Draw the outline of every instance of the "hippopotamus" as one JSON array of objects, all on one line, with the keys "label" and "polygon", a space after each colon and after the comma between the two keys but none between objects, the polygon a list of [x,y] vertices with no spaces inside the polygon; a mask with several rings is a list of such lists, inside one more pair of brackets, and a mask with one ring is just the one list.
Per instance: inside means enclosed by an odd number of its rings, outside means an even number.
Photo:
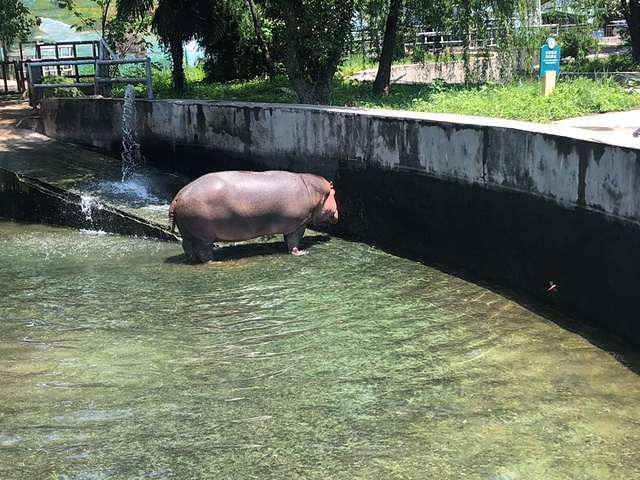
[{"label": "hippopotamus", "polygon": [[339,219],[333,184],[322,177],[313,174],[282,171],[255,172],[251,171],[224,171],[204,175],[182,188],[171,202],[169,213],[169,229],[173,232],[176,224],[181,234],[183,249],[189,261],[207,263],[213,261],[213,243],[217,241],[226,242],[242,241],[265,235],[283,234],[288,251],[295,256],[307,253],[297,248],[307,225],[328,222],[335,224]]}]

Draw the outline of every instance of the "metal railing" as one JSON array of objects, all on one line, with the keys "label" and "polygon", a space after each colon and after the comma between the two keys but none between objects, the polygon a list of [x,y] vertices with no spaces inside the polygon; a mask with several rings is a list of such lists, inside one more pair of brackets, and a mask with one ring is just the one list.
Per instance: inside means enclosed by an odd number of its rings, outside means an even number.
[{"label": "metal railing", "polygon": [[[38,58],[25,61],[30,105],[36,106],[44,96],[44,90],[54,88],[76,88],[86,94],[110,96],[110,85],[123,83],[132,84],[146,84],[148,98],[153,100],[153,90],[152,86],[150,61],[149,57],[124,59],[115,58],[114,54],[102,38],[97,44],[97,55],[86,57],[75,57],[71,56],[63,58],[48,59]],[[134,64],[144,64],[145,77],[112,77],[110,67],[116,65],[131,65]],[[55,68],[55,72],[71,68],[75,71],[70,75],[60,75],[75,80],[71,83],[49,83],[42,81],[46,76],[43,71],[48,68]],[[78,68],[82,65],[93,66],[93,74],[80,74]],[[67,42],[65,46],[71,45],[75,42]],[[56,48],[56,58],[59,52]],[[82,81],[89,79],[92,81]]]},{"label": "metal railing", "polygon": [[20,94],[24,92],[24,78],[22,69],[20,66],[20,62],[16,61],[0,61],[0,94],[10,94],[15,93]]}]

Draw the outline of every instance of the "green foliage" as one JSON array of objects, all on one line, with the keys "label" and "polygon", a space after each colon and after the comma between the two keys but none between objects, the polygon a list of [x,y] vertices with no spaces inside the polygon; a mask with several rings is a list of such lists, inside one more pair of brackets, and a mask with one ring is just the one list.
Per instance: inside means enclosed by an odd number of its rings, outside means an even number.
[{"label": "green foliage", "polygon": [[571,62],[562,65],[562,70],[570,72],[595,72],[599,73],[618,72],[632,72],[640,70],[640,65],[634,61],[631,53],[624,53],[622,54],[614,54],[606,56],[598,56],[594,58],[585,58],[579,61]]},{"label": "green foliage", "polygon": [[27,40],[32,28],[40,24],[39,19],[32,17],[29,9],[19,0],[0,0],[0,46],[5,45],[9,45],[18,40],[24,41]]},{"label": "green foliage", "polygon": [[181,92],[177,92],[172,89],[171,72],[166,69],[152,70],[152,79],[154,87],[154,93],[157,98],[180,98],[235,101],[251,101],[275,103],[291,103],[298,100],[286,76],[280,76],[273,82],[263,77],[246,81],[212,82],[203,82],[204,72],[201,67],[189,67],[185,69],[185,75],[187,79],[185,90]]},{"label": "green foliage", "polygon": [[47,76],[43,78],[43,83],[48,84],[69,84],[71,87],[56,87],[43,89],[44,94],[42,95],[46,98],[55,97],[70,97],[74,98],[86,96],[76,87],[72,85],[76,82],[73,78],[67,78],[69,77],[54,75],[56,76]]},{"label": "green foliage", "polygon": [[145,35],[148,35],[150,30],[151,17],[147,17],[132,19],[123,19],[116,16],[107,20],[105,27],[105,39],[110,48],[120,56],[123,57],[128,53],[138,54],[143,52],[151,46],[151,43],[146,40]]},{"label": "green foliage", "polygon": [[153,16],[152,25],[153,30],[164,44],[170,47],[193,40],[210,41],[216,41],[222,35],[223,27],[223,21],[219,16],[217,10],[219,2],[208,0],[159,0]]},{"label": "green foliage", "polygon": [[92,30],[98,33],[102,36],[105,36],[106,28],[106,23],[109,15],[113,13],[109,10],[112,5],[112,0],[92,0],[100,12],[99,18],[97,19],[92,15],[88,15],[77,8],[75,4],[74,0],[57,0],[58,7],[66,10],[72,13],[80,23],[71,25],[72,27],[79,31],[86,30],[84,29]]},{"label": "green foliage", "polygon": [[516,82],[505,85],[487,84],[476,86],[452,86],[436,81],[432,85],[414,86],[395,86],[394,93],[386,99],[364,98],[355,95],[348,105],[372,108],[387,108],[429,112],[465,114],[545,123],[564,118],[616,110],[626,110],[640,105],[640,95],[628,92],[610,78],[598,81],[594,81],[584,78],[559,81],[556,90],[551,96],[545,97],[540,94],[540,86],[538,82]]},{"label": "green foliage", "polygon": [[351,55],[344,58],[338,68],[339,75],[343,77],[347,77],[353,75],[357,72],[363,70],[369,69],[373,69],[377,67],[377,62],[371,58],[367,57],[363,57],[359,55]]},{"label": "green foliage", "polygon": [[[442,0],[435,2],[428,0],[405,0],[398,41],[410,45],[408,52],[412,61],[422,62],[429,58],[427,53],[415,43],[418,32],[435,31],[448,33],[460,42],[463,52],[461,57],[465,64],[466,82],[475,83],[486,81],[489,77],[489,70],[492,66],[488,58],[497,56],[501,81],[507,82],[530,73],[537,62],[539,47],[551,32],[549,28],[540,28],[538,2],[530,0]],[[561,2],[562,6],[543,20],[563,24],[577,22],[585,26],[563,36],[562,43],[566,52],[575,58],[582,59],[588,54],[597,51],[597,41],[592,35],[592,31],[602,27],[615,16],[619,5],[616,0],[574,0],[570,2]],[[384,0],[357,1],[357,21],[364,34],[359,33],[359,37],[367,36],[368,42],[361,40],[354,48],[367,44],[371,46],[374,59],[380,52],[381,39],[384,33],[384,20],[389,2]],[[436,48],[436,57],[441,60],[440,51]],[[444,52],[447,47],[443,44],[440,48]]]},{"label": "green foliage", "polygon": [[269,16],[274,19],[274,42],[301,103],[326,103],[331,89],[331,80],[347,46],[354,12],[354,0],[274,0],[266,4]]},{"label": "green foliage", "polygon": [[[430,85],[395,85],[388,96],[381,97],[373,94],[370,83],[353,81],[346,78],[335,78],[330,100],[330,105],[473,115],[546,123],[565,118],[609,111],[626,110],[640,106],[640,95],[621,87],[611,78],[594,81],[585,78],[561,79],[552,95],[545,97],[541,95],[539,82],[516,81],[506,84],[452,85],[436,80]],[[189,82],[182,98],[279,103],[296,103],[297,99],[287,78],[281,75],[274,83],[262,78],[245,82],[207,83],[199,81]],[[170,88],[170,77],[167,72],[155,71],[154,76],[154,87],[157,98],[175,98],[175,93]],[[197,78],[197,68],[192,75]]]},{"label": "green foliage", "polygon": [[95,8],[81,8],[76,0],[56,0],[59,8],[70,12],[79,23],[71,24],[77,31],[90,30],[94,31],[104,38],[111,49],[122,57],[131,52],[138,53],[149,47],[149,43],[144,39],[144,35],[149,33],[150,17],[132,18],[116,17],[115,12],[115,2],[111,0],[88,0]]},{"label": "green foliage", "polygon": [[[251,16],[246,0],[226,0],[220,4],[220,15],[225,24],[225,29],[219,41],[206,43],[205,48],[206,58],[204,66],[208,80],[215,81],[247,80],[266,74],[266,66],[262,54],[258,45]],[[272,20],[261,15],[263,33],[268,43],[272,38]]]},{"label": "green foliage", "polygon": [[592,35],[593,26],[573,28],[563,31],[557,36],[557,41],[561,48],[561,53],[563,57],[571,57],[578,61],[584,61],[589,54],[596,53],[599,48],[598,39]]}]

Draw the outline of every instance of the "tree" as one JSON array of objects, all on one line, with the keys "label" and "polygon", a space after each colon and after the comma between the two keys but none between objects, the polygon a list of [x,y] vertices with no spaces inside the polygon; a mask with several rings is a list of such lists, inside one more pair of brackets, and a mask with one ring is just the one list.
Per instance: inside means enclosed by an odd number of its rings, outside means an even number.
[{"label": "tree", "polygon": [[33,27],[39,25],[40,21],[36,18],[31,16],[30,10],[19,0],[2,0],[0,3],[0,46],[6,52],[12,43],[18,40],[26,41]]},{"label": "tree", "polygon": [[633,60],[636,62],[640,62],[640,0],[620,0],[620,9],[627,23]]},{"label": "tree", "polygon": [[381,55],[377,72],[373,85],[373,93],[378,94],[388,94],[391,75],[391,68],[396,41],[398,21],[402,0],[390,0],[389,12],[387,19]]},{"label": "tree", "polygon": [[80,11],[75,4],[74,0],[58,0],[58,7],[72,12],[82,23],[82,25],[71,25],[78,30],[86,28],[92,29],[98,33],[104,38],[106,35],[108,20],[111,14],[112,0],[92,0],[100,9],[101,14],[99,21],[100,22],[99,29],[96,29],[96,19],[87,16]]},{"label": "tree", "polygon": [[132,49],[138,51],[146,49],[149,45],[144,39],[143,35],[149,32],[149,19],[144,17],[127,19],[114,16],[115,2],[111,0],[92,0],[100,9],[100,16],[98,20],[85,14],[79,9],[74,0],[57,0],[58,7],[70,11],[81,22],[71,26],[79,31],[89,29],[97,33],[106,40],[111,49],[123,57]]},{"label": "tree", "polygon": [[[223,22],[215,9],[217,5],[216,1],[200,0],[160,0],[153,15],[152,28],[170,54],[172,65],[173,88],[179,91],[184,90],[185,83],[183,62],[184,58],[184,43],[192,40],[211,41],[220,37],[223,27]],[[135,18],[143,18],[153,7],[153,0],[118,0],[117,7],[119,17],[124,19]]]},{"label": "tree", "polygon": [[250,8],[256,36],[265,60],[267,71],[271,80],[276,80],[277,72],[267,44],[263,34],[260,20],[254,0],[247,0]]},{"label": "tree", "polygon": [[[246,0],[223,0],[219,12],[225,25],[225,29],[221,38],[214,42],[208,41],[201,44],[205,49],[204,69],[208,80],[218,82],[240,79],[247,80],[262,76],[266,73],[270,75],[274,75],[268,71],[263,48],[260,47],[256,32],[256,26]],[[257,14],[261,15],[260,22],[260,32],[265,42],[264,46],[271,56],[271,48],[273,36],[272,19],[264,15],[260,5],[256,6]]]},{"label": "tree", "polygon": [[354,12],[354,0],[275,0],[271,2],[273,17],[280,19],[284,25],[280,31],[281,55],[289,78],[301,103],[328,104],[332,80],[346,45]]}]

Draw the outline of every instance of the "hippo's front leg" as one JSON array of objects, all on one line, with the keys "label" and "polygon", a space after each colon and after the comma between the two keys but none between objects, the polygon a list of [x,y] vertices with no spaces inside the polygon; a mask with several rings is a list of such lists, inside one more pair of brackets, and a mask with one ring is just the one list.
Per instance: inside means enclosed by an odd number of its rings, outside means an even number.
[{"label": "hippo's front leg", "polygon": [[286,243],[288,251],[292,254],[297,256],[307,254],[308,252],[298,249],[299,243],[303,236],[307,224],[304,224],[289,234],[284,234],[284,239]]}]

